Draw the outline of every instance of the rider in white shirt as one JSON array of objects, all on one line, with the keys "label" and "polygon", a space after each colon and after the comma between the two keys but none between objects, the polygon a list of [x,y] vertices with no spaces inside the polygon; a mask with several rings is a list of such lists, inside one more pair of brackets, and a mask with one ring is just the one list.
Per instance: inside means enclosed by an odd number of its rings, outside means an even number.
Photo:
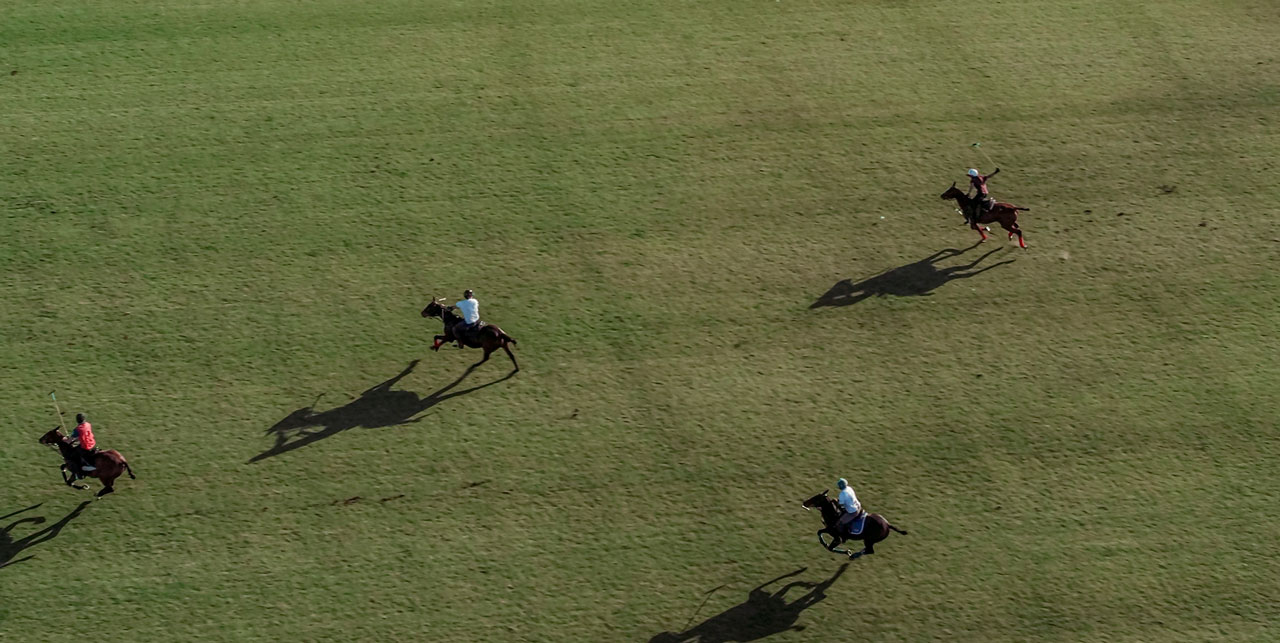
[{"label": "rider in white shirt", "polygon": [[480,321],[479,309],[479,302],[474,298],[474,294],[472,290],[468,289],[464,291],[464,298],[456,302],[455,307],[462,313],[463,321],[471,330]]},{"label": "rider in white shirt", "polygon": [[455,327],[454,332],[460,349],[464,343],[463,338],[479,327],[479,302],[474,297],[472,289],[466,289],[463,298],[457,301],[455,306],[462,316],[462,322]]},{"label": "rider in white shirt", "polygon": [[863,515],[863,511],[854,491],[849,485],[846,479],[840,478],[837,482],[837,487],[840,491],[837,501],[840,506],[845,512],[838,521],[837,526],[838,532],[842,532],[847,531],[849,524]]}]

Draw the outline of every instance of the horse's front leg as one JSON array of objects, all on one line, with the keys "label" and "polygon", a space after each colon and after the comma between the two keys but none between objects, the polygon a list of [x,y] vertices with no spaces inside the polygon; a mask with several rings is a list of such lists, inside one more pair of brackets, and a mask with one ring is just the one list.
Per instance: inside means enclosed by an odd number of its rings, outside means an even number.
[{"label": "horse's front leg", "polygon": [[985,229],[984,231],[985,226],[980,226],[975,218],[971,224],[972,229],[979,232],[981,236],[981,242],[985,242],[988,238]]},{"label": "horse's front leg", "polygon": [[433,345],[432,350],[437,352],[440,347],[447,339],[447,337],[442,335],[435,335]]},{"label": "horse's front leg", "polygon": [[68,465],[64,463],[61,468],[60,472],[66,485],[75,489],[87,489],[88,485],[81,486],[74,483],[76,479],[74,472],[70,469]]},{"label": "horse's front leg", "polygon": [[836,545],[839,543],[838,539],[833,535],[830,544],[825,540],[823,536],[824,533],[829,533],[827,529],[822,529],[817,532],[819,541],[823,546],[825,548],[834,553],[843,554],[849,554],[846,550],[839,549]]}]

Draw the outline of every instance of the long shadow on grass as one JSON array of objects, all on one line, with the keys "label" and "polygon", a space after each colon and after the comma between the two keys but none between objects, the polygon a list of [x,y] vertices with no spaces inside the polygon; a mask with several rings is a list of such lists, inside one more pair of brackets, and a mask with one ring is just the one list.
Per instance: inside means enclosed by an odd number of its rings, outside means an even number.
[{"label": "long shadow on grass", "polygon": [[472,373],[476,365],[471,366],[457,379],[425,397],[410,391],[392,390],[396,384],[415,369],[420,360],[413,360],[397,375],[365,391],[356,399],[342,406],[318,413],[312,408],[319,399],[310,406],[296,410],[267,430],[266,434],[274,436],[275,445],[248,460],[253,463],[304,447],[352,428],[376,428],[414,423],[424,420],[419,415],[437,404],[502,382],[514,376],[514,370],[498,380],[461,390],[453,390]]},{"label": "long shadow on grass", "polygon": [[[723,643],[753,641],[790,630],[801,631],[806,626],[795,624],[801,613],[826,598],[826,592],[847,569],[849,563],[844,563],[830,578],[817,583],[800,580],[791,581],[771,593],[764,588],[803,573],[808,568],[801,568],[766,582],[750,590],[744,602],[707,619],[695,626],[679,633],[663,632],[650,639],[650,643]],[[806,593],[788,603],[786,594],[797,587],[808,589]]]},{"label": "long shadow on grass", "polygon": [[[31,516],[20,518],[6,526],[0,528],[0,569],[30,559],[35,555],[30,555],[20,558],[15,558],[25,550],[53,539],[74,519],[79,516],[91,502],[85,501],[56,523],[14,541],[11,533],[15,528],[28,523],[35,525],[42,525],[47,520],[42,516]],[[42,503],[0,517],[0,521],[35,509],[41,506]]]},{"label": "long shadow on grass", "polygon": [[939,268],[936,264],[941,260],[962,255],[976,248],[978,243],[962,250],[951,248],[945,249],[918,261],[893,269],[855,283],[848,279],[838,282],[809,307],[813,309],[828,306],[845,306],[855,304],[873,296],[883,297],[888,296],[906,297],[911,296],[929,296],[936,289],[953,280],[970,278],[996,267],[1015,262],[1011,259],[995,263],[980,269],[975,269],[979,263],[1003,249],[995,248],[967,264]]}]

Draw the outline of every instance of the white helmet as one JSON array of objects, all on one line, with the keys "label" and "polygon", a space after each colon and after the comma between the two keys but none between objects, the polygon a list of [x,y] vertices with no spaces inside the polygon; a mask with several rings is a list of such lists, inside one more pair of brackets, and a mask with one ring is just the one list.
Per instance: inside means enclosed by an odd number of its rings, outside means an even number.
[{"label": "white helmet", "polygon": [[842,490],[848,487],[848,483],[846,479],[840,478],[837,482],[837,488]]},{"label": "white helmet", "polygon": [[972,168],[967,171],[968,176],[975,177],[979,176],[979,173],[977,169],[972,169]]}]

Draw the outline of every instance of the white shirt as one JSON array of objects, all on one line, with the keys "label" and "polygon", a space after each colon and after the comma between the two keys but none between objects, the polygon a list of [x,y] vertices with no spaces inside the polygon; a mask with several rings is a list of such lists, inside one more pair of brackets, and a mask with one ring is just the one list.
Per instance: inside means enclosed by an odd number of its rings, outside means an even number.
[{"label": "white shirt", "polygon": [[860,509],[860,505],[851,487],[847,487],[839,492],[838,502],[843,509],[848,513],[852,514],[857,513]]},{"label": "white shirt", "polygon": [[469,299],[464,299],[456,301],[456,307],[462,314],[464,322],[471,324],[478,322],[480,318],[478,310],[478,300],[473,298]]}]

